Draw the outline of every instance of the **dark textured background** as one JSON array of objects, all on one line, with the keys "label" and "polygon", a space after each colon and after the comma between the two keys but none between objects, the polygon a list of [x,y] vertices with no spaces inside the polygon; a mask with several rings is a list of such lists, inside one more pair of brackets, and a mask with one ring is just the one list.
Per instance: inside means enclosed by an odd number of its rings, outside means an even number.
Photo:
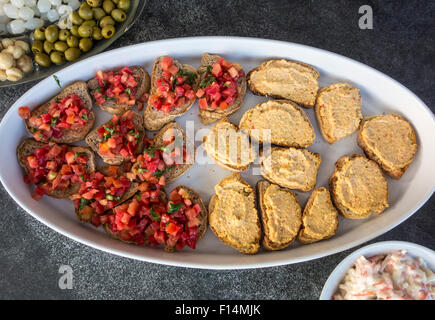
[{"label": "dark textured background", "polygon": [[[316,0],[308,1],[159,1],[151,0],[148,4],[141,18],[129,32],[113,44],[109,49],[146,41],[187,36],[228,35],[258,37],[295,42],[328,50],[347,56],[377,69],[396,79],[415,93],[433,110],[435,101],[434,86],[435,62],[435,1],[351,1],[347,0],[335,1]],[[317,299],[324,283],[330,273],[339,262],[354,249],[314,261],[272,268],[237,271],[221,271],[186,269],[139,262],[101,252],[71,240],[53,231],[24,212],[0,187],[0,235],[0,298],[49,299],[238,299]],[[432,197],[416,214],[396,228],[371,242],[386,240],[401,240],[414,242],[435,249],[435,197]],[[0,115],[3,116],[13,102],[35,83],[10,88],[0,89]],[[60,290],[58,286],[58,267],[64,264],[71,265],[74,271],[74,290]],[[365,4],[371,5],[374,12],[374,30],[360,30],[358,26],[358,8]]]}]

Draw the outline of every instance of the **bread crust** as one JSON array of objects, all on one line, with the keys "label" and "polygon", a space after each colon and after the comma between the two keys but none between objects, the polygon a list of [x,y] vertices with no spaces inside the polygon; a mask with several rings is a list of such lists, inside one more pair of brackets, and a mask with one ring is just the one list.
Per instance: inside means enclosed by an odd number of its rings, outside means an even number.
[{"label": "bread crust", "polygon": [[264,96],[269,97],[275,99],[281,99],[290,100],[306,108],[311,108],[314,106],[318,88],[318,83],[316,92],[312,92],[312,97],[310,98],[311,102],[304,101],[297,99],[289,99],[289,98],[279,94],[275,94],[271,92],[262,91],[257,87],[252,79],[253,74],[257,72],[267,68],[269,64],[270,64],[276,61],[283,61],[300,66],[307,68],[307,72],[311,73],[311,74],[317,81],[320,77],[320,74],[317,69],[310,65],[305,63],[293,60],[279,59],[272,59],[265,61],[261,64],[250,71],[247,76],[247,80],[248,86],[251,92],[256,95]]},{"label": "bread crust", "polygon": [[[387,181],[383,175],[381,169],[375,161],[366,158],[360,154],[352,154],[354,155],[341,157],[336,163],[334,172],[329,179],[329,187],[331,191],[331,195],[334,206],[336,207],[340,214],[349,219],[362,219],[367,218],[372,215],[377,215],[383,212],[388,206],[388,193],[389,193]],[[346,165],[357,159],[365,159],[370,166],[370,163],[378,180],[380,185],[376,184],[384,194],[381,203],[376,207],[371,207],[363,208],[364,212],[361,213],[352,208],[341,199],[341,193],[337,186],[340,176],[341,171],[345,169]],[[377,181],[372,181],[370,188],[374,190],[374,184]]]},{"label": "bread crust", "polygon": [[[149,92],[150,88],[150,83],[151,83],[149,75],[146,70],[139,66],[133,66],[129,68],[139,77],[139,83],[138,88],[136,92],[136,100],[140,99],[144,94]],[[124,104],[118,104],[113,101],[107,101],[102,105],[100,105],[95,102],[101,109],[110,113],[120,115],[124,113],[132,108],[132,106]],[[92,96],[93,97],[94,92],[99,88],[99,84],[97,78],[95,77],[90,80],[87,83]]]},{"label": "bread crust", "polygon": [[[160,130],[164,125],[170,122],[174,121],[174,119],[183,115],[191,108],[194,103],[196,99],[192,100],[193,101],[188,101],[185,105],[176,108],[172,110],[168,113],[155,109],[149,101],[145,110],[144,115],[144,124],[146,129],[150,131]],[[151,85],[150,97],[156,93],[157,89],[157,81],[162,75],[163,70],[161,67],[161,62],[163,56],[156,59],[153,66]],[[196,79],[193,85],[192,84],[192,89],[196,92],[198,88],[199,82],[199,75],[194,67],[186,64],[181,65],[178,61],[174,60],[174,65],[181,69],[186,70],[189,72],[196,74]]]},{"label": "bread crust", "polygon": [[[101,140],[98,134],[98,129],[106,125],[109,121],[92,130],[86,137],[85,140],[88,146],[102,158],[104,162],[110,165],[120,165],[125,161],[129,159],[129,157],[125,158],[119,154],[114,157],[110,157],[99,154],[99,145]],[[143,141],[145,132],[143,127],[142,116],[132,111],[134,115],[132,122],[133,121],[139,133],[138,141],[137,145],[135,149],[135,155],[141,152],[143,148]]]},{"label": "bread crust", "polygon": [[[35,139],[25,138],[20,144],[17,149],[17,157],[20,164],[24,169],[27,174],[29,171],[24,160],[25,157],[33,153],[37,149],[47,145],[47,144],[33,140]],[[93,152],[89,148],[72,146],[68,145],[68,150],[74,152],[85,153],[90,157],[86,166],[86,172],[90,173],[95,170],[95,161]],[[72,183],[68,189],[64,190],[55,190],[45,195],[58,199],[63,199],[67,198],[78,191],[80,183]]]},{"label": "bread crust", "polygon": [[[50,139],[51,142],[60,143],[70,143],[78,141],[83,139],[92,128],[94,124],[95,120],[95,116],[92,110],[92,100],[89,94],[87,86],[85,82],[81,81],[77,81],[64,89],[56,96],[49,101],[42,105],[34,109],[31,113],[31,117],[40,115],[48,112],[51,105],[58,100],[60,100],[71,94],[77,94],[81,98],[84,103],[84,106],[90,110],[88,121],[82,128],[76,129],[61,129],[62,136],[58,138],[52,137]],[[25,120],[25,125],[28,132],[33,135],[35,129],[30,124],[29,118]]]},{"label": "bread crust", "polygon": [[[389,116],[405,122],[409,125],[412,143],[407,150],[402,150],[412,154],[410,161],[403,166],[392,166],[388,165],[381,152],[372,146],[370,144],[364,134],[365,127],[367,123],[378,118],[383,117],[387,117],[383,115],[378,115],[365,118],[361,121],[358,132],[357,139],[357,143],[359,147],[363,150],[365,154],[368,158],[377,162],[384,172],[394,179],[400,179],[409,167],[413,160],[415,154],[418,148],[415,132],[412,127],[410,123],[403,117],[397,114],[390,114]],[[387,140],[383,143],[389,143]],[[413,145],[416,145],[414,150]],[[381,139],[383,137],[378,137]]]},{"label": "bread crust", "polygon": [[[231,106],[224,110],[218,109],[214,110],[204,109],[199,108],[199,116],[202,123],[206,125],[213,123],[237,111],[241,106],[243,102],[244,97],[246,93],[247,83],[246,76],[238,79],[238,95],[236,99]],[[197,71],[200,75],[200,81],[204,80],[207,66],[212,66],[215,62],[216,64],[221,57],[219,55],[215,55],[207,53],[204,53],[201,60],[201,64]],[[236,63],[231,63],[240,70],[243,70],[241,65]]]}]

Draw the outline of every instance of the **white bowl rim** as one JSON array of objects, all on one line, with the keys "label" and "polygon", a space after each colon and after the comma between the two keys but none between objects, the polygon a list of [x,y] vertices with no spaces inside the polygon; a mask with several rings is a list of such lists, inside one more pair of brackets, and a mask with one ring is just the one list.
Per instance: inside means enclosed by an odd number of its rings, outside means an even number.
[{"label": "white bowl rim", "polygon": [[[393,240],[391,241],[383,241],[374,243],[363,247],[353,252],[343,259],[333,270],[325,283],[319,298],[319,300],[330,300],[331,290],[336,288],[343,278],[349,269],[359,257],[374,249],[381,249],[374,254],[389,253],[390,251],[405,249],[410,255],[422,258],[427,264],[428,262],[427,256],[431,258],[435,262],[435,251],[421,245],[415,243],[404,241],[397,241]],[[418,251],[419,254],[415,254],[414,251]]]}]

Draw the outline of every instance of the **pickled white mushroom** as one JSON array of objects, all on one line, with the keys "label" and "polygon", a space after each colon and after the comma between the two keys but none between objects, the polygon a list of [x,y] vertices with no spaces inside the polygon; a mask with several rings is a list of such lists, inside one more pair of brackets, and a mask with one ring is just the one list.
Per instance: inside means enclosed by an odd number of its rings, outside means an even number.
[{"label": "pickled white mushroom", "polygon": [[17,62],[17,67],[24,72],[30,72],[33,68],[32,60],[30,56],[24,55],[18,59]]},{"label": "pickled white mushroom", "polygon": [[6,81],[7,79],[6,71],[4,70],[0,70],[0,81]]},{"label": "pickled white mushroom", "polygon": [[5,52],[1,52],[0,55],[0,69],[4,69],[5,70],[11,68],[14,64],[14,59],[12,54]]},{"label": "pickled white mushroom", "polygon": [[14,67],[6,70],[7,80],[12,81],[17,81],[23,78],[23,72],[19,69]]}]

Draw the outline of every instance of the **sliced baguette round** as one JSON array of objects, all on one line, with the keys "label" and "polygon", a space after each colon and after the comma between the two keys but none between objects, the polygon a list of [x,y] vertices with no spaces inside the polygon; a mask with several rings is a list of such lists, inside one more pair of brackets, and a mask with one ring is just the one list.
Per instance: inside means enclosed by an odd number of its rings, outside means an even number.
[{"label": "sliced baguette round", "polygon": [[302,210],[295,195],[289,190],[270,183],[264,180],[257,181],[257,197],[261,215],[263,235],[262,246],[268,250],[280,250],[286,248],[296,239],[302,223]]},{"label": "sliced baguette round", "polygon": [[[144,124],[146,129],[152,131],[159,130],[166,124],[173,121],[176,118],[186,113],[190,109],[193,104],[195,100],[191,100],[193,101],[188,101],[185,105],[175,108],[168,113],[164,112],[153,107],[149,101],[144,113]],[[153,66],[151,85],[151,89],[150,96],[152,96],[156,93],[157,89],[157,80],[162,77],[163,70],[161,66],[161,61],[164,57],[163,56],[156,59]],[[178,61],[174,60],[173,64],[179,68],[185,71],[193,73],[196,75],[196,80],[192,86],[192,90],[197,91],[199,83],[199,76],[195,68],[187,64],[181,65]]]},{"label": "sliced baguette round", "polygon": [[321,89],[318,94],[315,107],[315,111],[320,130],[325,140],[331,144],[350,135],[358,129],[362,116],[361,110],[362,100],[358,89],[347,83],[337,83]]},{"label": "sliced baguette round", "polygon": [[[120,165],[125,161],[130,158],[125,158],[119,154],[113,157],[109,157],[104,155],[99,154],[99,145],[102,141],[99,136],[98,129],[106,125],[109,122],[107,122],[93,130],[87,135],[85,140],[89,147],[95,152],[102,158],[104,162],[110,165]],[[135,155],[141,152],[143,148],[143,141],[145,133],[143,125],[143,121],[142,116],[135,112],[131,111],[134,115],[132,120],[136,127],[139,132],[138,142],[135,151]]]},{"label": "sliced baguette round", "polygon": [[209,204],[209,223],[210,227],[216,236],[224,243],[245,254],[254,254],[258,252],[260,246],[261,228],[255,202],[255,191],[249,184],[244,181],[239,173],[233,173],[225,178],[218,184],[215,187],[216,194],[211,197]]},{"label": "sliced baguette round", "polygon": [[[150,83],[151,83],[149,75],[146,70],[139,66],[132,66],[130,68],[135,75],[139,77],[139,82],[136,93],[136,100],[140,99],[145,93],[149,92],[150,88]],[[107,100],[104,104],[100,105],[96,103],[100,108],[110,113],[119,115],[124,113],[132,108],[132,106],[125,104],[117,104],[117,102],[112,100]],[[93,78],[87,82],[87,86],[88,86],[92,96],[93,97],[94,92],[99,88],[99,84],[97,78]]]},{"label": "sliced baguette round", "polygon": [[[124,202],[129,199],[137,192],[138,186],[139,184],[136,182],[131,182],[131,185],[122,196],[120,200],[116,201],[116,206],[123,203]],[[75,212],[77,216],[78,219],[82,222],[89,222],[92,220],[92,216],[88,216],[84,215],[81,214],[79,209],[75,208]],[[108,177],[111,172],[110,167],[111,166],[106,166],[98,169],[96,170],[99,172]],[[122,168],[117,166],[117,177],[119,177],[125,174],[124,170]],[[109,211],[111,209],[109,209],[105,211]]]},{"label": "sliced baguette round", "polygon": [[320,154],[314,153],[306,149],[300,149],[291,147],[287,148],[277,147],[271,147],[270,153],[266,154],[262,150],[260,164],[262,176],[269,181],[290,189],[297,189],[303,191],[308,191],[314,188],[316,183],[318,169],[321,163],[321,158]]},{"label": "sliced baguette round", "polygon": [[317,93],[319,88],[318,84],[318,80],[320,76],[319,72],[312,66],[307,64],[295,61],[280,59],[273,59],[264,62],[259,66],[251,70],[247,76],[249,89],[255,94],[258,95],[266,96],[278,99],[284,99],[293,101],[307,108],[312,108],[315,103]]},{"label": "sliced baguette round", "polygon": [[246,112],[242,117],[239,124],[239,128],[245,130],[249,135],[253,139],[260,143],[264,143],[264,135],[269,133],[262,131],[270,129],[270,141],[265,141],[276,145],[288,147],[297,147],[301,148],[309,146],[313,144],[315,137],[315,132],[305,112],[295,103],[291,101],[281,100],[271,100],[259,104]]},{"label": "sliced baguette round", "polygon": [[[203,147],[209,157],[213,159],[215,163],[225,169],[238,172],[247,170],[252,162],[256,159],[257,155],[251,146],[248,135],[244,131],[240,131],[237,126],[229,122],[225,116],[217,123],[203,139]],[[238,145],[232,145],[233,143]]]},{"label": "sliced baguette round", "polygon": [[298,235],[298,241],[304,244],[312,243],[318,241],[332,237],[335,233],[338,227],[339,220],[338,219],[338,212],[332,203],[329,191],[323,187],[319,187],[312,192],[304,209],[302,216],[302,227]]},{"label": "sliced baguette round", "polygon": [[400,179],[412,162],[418,147],[415,133],[410,123],[400,115],[394,114],[378,115],[366,118],[362,120],[358,131],[357,142],[369,159],[376,161],[387,174],[394,179]]},{"label": "sliced baguette round", "polygon": [[[92,110],[92,100],[89,94],[87,86],[85,82],[79,81],[70,85],[64,89],[57,96],[53,98],[48,102],[38,107],[31,112],[31,116],[40,116],[40,115],[48,112],[51,105],[56,102],[64,98],[69,95],[73,94],[77,94],[81,98],[84,103],[84,106],[90,110]],[[51,142],[60,143],[70,143],[78,141],[83,139],[86,135],[92,128],[94,124],[95,120],[95,114],[91,111],[88,118],[88,122],[81,128],[77,129],[61,129],[62,136],[58,138],[52,137],[50,139]],[[26,119],[25,122],[26,128],[31,135],[38,129],[30,125],[29,119]]]},{"label": "sliced baguette round", "polygon": [[[203,124],[209,124],[217,121],[237,111],[241,107],[244,97],[246,93],[247,85],[246,77],[242,77],[238,79],[238,95],[236,99],[231,106],[223,110],[218,108],[219,109],[203,109],[199,108],[199,115],[200,119]],[[204,53],[201,60],[201,64],[197,71],[200,75],[200,81],[204,80],[208,65],[209,66],[213,66],[221,57],[217,55],[213,55],[208,53]],[[241,65],[236,63],[231,63],[239,70],[243,70]]]},{"label": "sliced baguette round", "polygon": [[[47,144],[37,141],[33,139],[27,138],[21,142],[17,149],[17,157],[20,164],[24,169],[27,174],[29,172],[25,158],[33,153],[37,149],[46,146]],[[85,153],[89,158],[87,163],[85,167],[87,173],[95,171],[95,161],[93,152],[89,148],[72,146],[68,146],[68,150],[74,153]],[[67,189],[63,190],[55,190],[51,192],[47,193],[47,195],[54,198],[61,199],[67,198],[78,191],[80,183],[72,183]]]},{"label": "sliced baguette round", "polygon": [[352,219],[364,219],[372,215],[377,215],[383,212],[388,206],[388,185],[381,169],[376,162],[368,159],[362,155],[358,154],[354,154],[350,156],[343,156],[335,163],[335,170],[329,179],[329,184],[334,205],[344,217]]}]

